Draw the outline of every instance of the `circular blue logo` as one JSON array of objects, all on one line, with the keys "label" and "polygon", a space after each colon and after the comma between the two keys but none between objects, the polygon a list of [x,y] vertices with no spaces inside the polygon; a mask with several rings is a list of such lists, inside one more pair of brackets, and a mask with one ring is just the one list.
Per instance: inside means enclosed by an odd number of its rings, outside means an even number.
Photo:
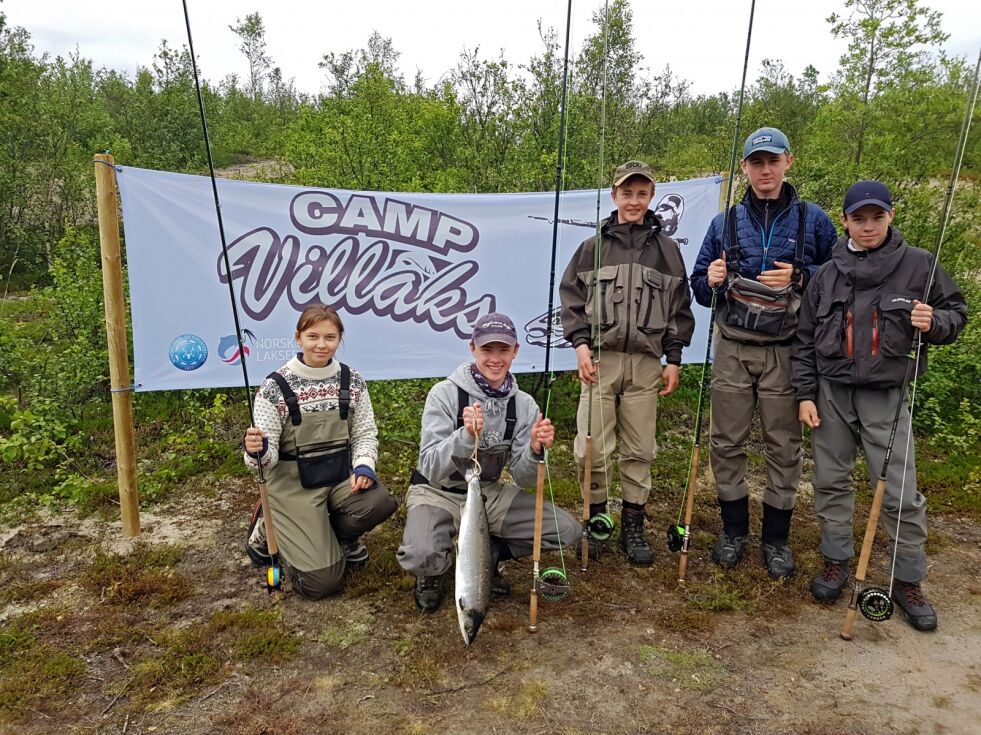
[{"label": "circular blue logo", "polygon": [[208,356],[208,350],[205,342],[198,336],[191,334],[183,334],[173,340],[169,348],[169,359],[176,368],[186,371],[192,371],[201,367],[205,362]]}]

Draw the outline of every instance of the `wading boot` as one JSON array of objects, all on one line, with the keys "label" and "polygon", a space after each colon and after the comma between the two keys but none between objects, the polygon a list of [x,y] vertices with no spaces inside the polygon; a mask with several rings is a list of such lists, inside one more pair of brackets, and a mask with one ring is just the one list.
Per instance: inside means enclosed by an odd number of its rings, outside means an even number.
[{"label": "wading boot", "polygon": [[793,509],[779,509],[764,502],[761,539],[762,543],[762,558],[770,577],[774,579],[789,578],[795,573],[796,569],[793,554],[789,546],[788,541]]},{"label": "wading boot", "polygon": [[271,559],[266,541],[261,500],[255,507],[251,519],[248,534],[247,543],[245,549],[253,565],[257,567],[269,566]]},{"label": "wading boot", "polygon": [[342,548],[347,566],[355,568],[364,566],[367,562],[370,556],[367,547],[360,537],[349,540],[338,540]]},{"label": "wading boot", "polygon": [[646,538],[644,532],[644,514],[643,505],[630,504],[624,501],[624,509],[621,516],[621,527],[620,544],[630,563],[639,566],[652,566],[654,559],[653,551]]},{"label": "wading boot", "polygon": [[849,578],[848,560],[839,561],[825,558],[823,571],[813,578],[810,587],[811,594],[817,601],[832,602],[838,599]]},{"label": "wading boot", "polygon": [[912,583],[896,580],[893,588],[892,599],[903,612],[909,624],[918,631],[934,631],[938,625],[937,615],[933,607],[925,596],[919,583]]},{"label": "wading boot", "polygon": [[749,500],[748,496],[732,501],[719,500],[721,516],[723,523],[723,531],[718,538],[712,552],[712,558],[714,562],[723,568],[728,569],[734,568],[742,559],[748,542],[749,524]]},{"label": "wading boot", "polygon": [[437,611],[442,602],[444,594],[443,575],[437,575],[435,576],[421,576],[417,577],[414,595],[415,603],[418,609],[431,613]]},{"label": "wading boot", "polygon": [[492,559],[493,573],[491,585],[491,589],[493,597],[498,598],[508,597],[511,593],[511,584],[501,575],[499,566],[501,562],[509,560],[513,558],[509,547],[502,540],[495,538],[491,538]]}]

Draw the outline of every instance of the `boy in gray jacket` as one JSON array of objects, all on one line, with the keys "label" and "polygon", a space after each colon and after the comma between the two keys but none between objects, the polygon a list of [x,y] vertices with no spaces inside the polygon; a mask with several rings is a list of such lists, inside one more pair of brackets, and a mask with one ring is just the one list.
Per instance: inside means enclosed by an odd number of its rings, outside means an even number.
[{"label": "boy in gray jacket", "polygon": [[[543,418],[533,397],[519,389],[510,368],[519,348],[514,323],[504,314],[492,313],[477,320],[470,345],[473,361],[460,365],[452,374],[429,390],[422,418],[419,461],[406,496],[407,518],[402,543],[396,554],[401,567],[417,576],[414,599],[418,608],[431,613],[440,607],[444,593],[444,575],[452,565],[452,538],[458,533],[462,506],[466,497],[466,483],[457,466],[468,462],[479,434],[478,460],[482,469],[481,483],[492,540],[494,567],[492,591],[498,597],[509,595],[510,587],[497,570],[499,562],[532,554],[535,497],[521,490],[536,485],[538,461],[555,438],[551,420]],[[554,550],[571,545],[580,537],[581,527],[572,515],[546,502],[541,549]],[[513,483],[500,479],[507,466]]]},{"label": "boy in gray jacket", "polygon": [[886,492],[881,513],[881,525],[897,547],[892,597],[916,630],[934,630],[938,617],[919,586],[926,573],[926,499],[917,490],[907,394],[899,395],[918,330],[923,340],[916,376],[926,371],[926,346],[953,343],[966,324],[966,303],[959,289],[938,264],[926,303],[921,303],[933,262],[930,252],[908,245],[899,231],[891,226],[894,214],[888,187],[877,181],[859,181],[846,192],[842,220],[846,232],[833,249],[832,260],[822,266],[805,290],[792,356],[793,383],[799,403],[799,419],[812,429],[815,509],[822,522],[821,548],[826,568],[812,580],[811,591],[816,600],[836,601],[849,578],[848,563],[854,552],[853,529],[854,493],[852,475],[858,445],[863,446],[873,484],[881,470],[898,401],[904,402],[894,442],[895,451],[888,466]]}]

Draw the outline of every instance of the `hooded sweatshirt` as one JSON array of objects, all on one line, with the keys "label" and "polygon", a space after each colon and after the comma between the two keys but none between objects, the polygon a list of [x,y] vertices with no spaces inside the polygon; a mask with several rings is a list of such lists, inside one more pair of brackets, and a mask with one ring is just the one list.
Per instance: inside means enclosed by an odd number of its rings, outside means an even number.
[{"label": "hooded sweatshirt", "polygon": [[[805,290],[792,352],[792,381],[799,400],[815,400],[819,378],[830,382],[884,388],[902,385],[911,351],[915,346],[917,330],[911,324],[910,315],[914,300],[922,300],[934,257],[927,251],[907,244],[899,230],[890,228],[884,243],[874,250],[854,251],[849,248],[847,234],[834,245],[831,260],[821,267]],[[962,292],[938,264],[927,302],[934,309],[931,329],[924,334],[917,376],[926,371],[926,344],[943,345],[953,343],[967,322],[967,308]]]},{"label": "hooded sweatshirt", "polygon": [[457,428],[457,418],[459,407],[458,387],[468,392],[470,405],[480,401],[484,414],[484,429],[480,436],[481,448],[486,449],[502,444],[506,429],[506,407],[511,397],[515,397],[516,421],[511,442],[510,474],[516,485],[529,488],[536,483],[538,458],[530,448],[531,429],[541,413],[533,397],[520,390],[516,380],[512,380],[512,389],[506,397],[496,398],[487,397],[474,380],[470,371],[471,362],[460,364],[445,380],[438,383],[429,391],[422,416],[418,470],[433,486],[465,487],[465,482],[450,478],[459,472],[455,459],[466,464],[474,451],[474,437],[463,427]]}]

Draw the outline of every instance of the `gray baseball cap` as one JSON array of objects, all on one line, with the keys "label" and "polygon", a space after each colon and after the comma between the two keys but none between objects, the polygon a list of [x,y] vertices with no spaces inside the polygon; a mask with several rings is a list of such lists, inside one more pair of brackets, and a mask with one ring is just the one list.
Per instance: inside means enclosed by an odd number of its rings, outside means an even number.
[{"label": "gray baseball cap", "polygon": [[476,346],[480,347],[493,342],[499,342],[512,346],[517,344],[517,335],[515,327],[511,319],[504,314],[493,312],[478,319],[474,326],[472,340]]},{"label": "gray baseball cap", "polygon": [[778,129],[771,127],[764,127],[755,131],[745,140],[743,151],[743,161],[755,152],[768,152],[778,154],[790,152],[790,146],[786,135]]}]

